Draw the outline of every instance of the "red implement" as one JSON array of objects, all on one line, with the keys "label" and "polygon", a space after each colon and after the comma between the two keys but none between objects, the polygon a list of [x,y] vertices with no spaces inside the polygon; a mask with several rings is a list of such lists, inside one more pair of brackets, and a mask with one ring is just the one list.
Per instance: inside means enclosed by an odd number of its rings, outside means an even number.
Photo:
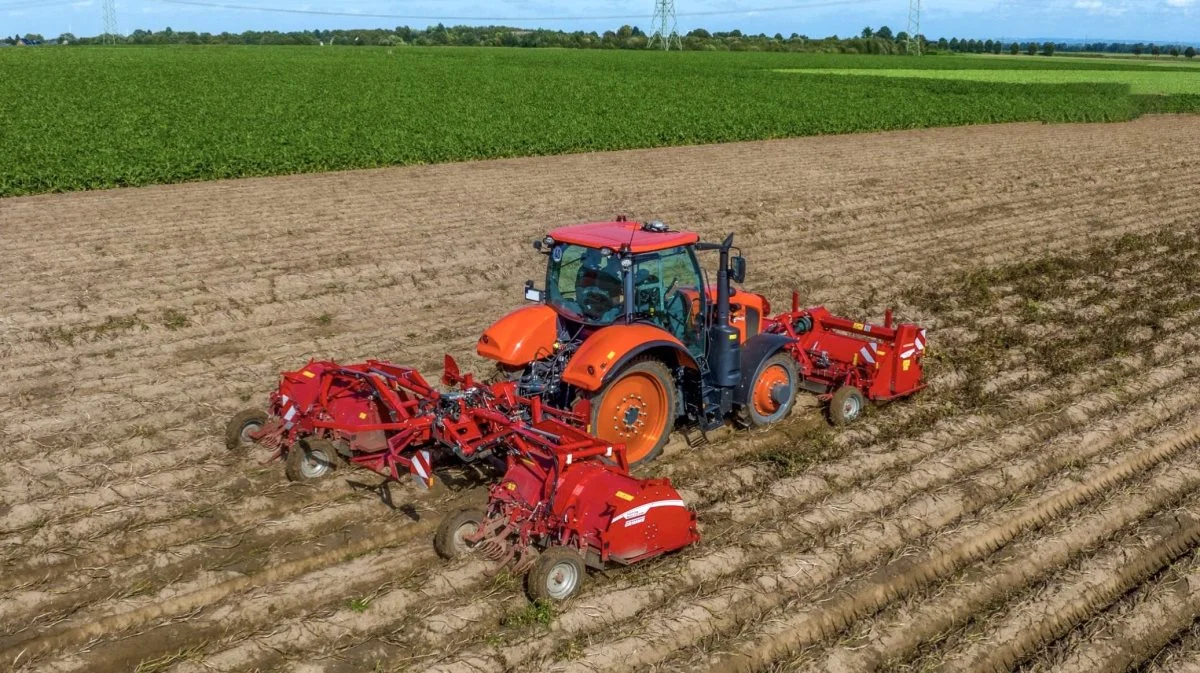
[{"label": "red implement", "polygon": [[831,403],[830,414],[834,421],[840,423],[852,421],[861,413],[864,400],[885,401],[911,395],[925,387],[922,364],[927,342],[925,329],[910,323],[894,324],[889,310],[882,325],[858,322],[833,315],[824,307],[801,309],[797,293],[793,293],[792,311],[776,315],[765,327],[764,331],[785,335],[795,340],[785,348],[795,360],[803,385]]}]

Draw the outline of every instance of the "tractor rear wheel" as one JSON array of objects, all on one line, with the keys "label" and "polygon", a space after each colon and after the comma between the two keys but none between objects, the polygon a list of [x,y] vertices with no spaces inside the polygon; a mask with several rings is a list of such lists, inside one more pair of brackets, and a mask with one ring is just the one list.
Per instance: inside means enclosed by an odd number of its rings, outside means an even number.
[{"label": "tractor rear wheel", "polygon": [[253,444],[254,440],[248,435],[262,429],[267,423],[269,416],[266,412],[256,408],[244,410],[233,416],[227,425],[225,432],[225,444],[228,450],[234,450],[243,449]]},{"label": "tractor rear wheel", "polygon": [[292,446],[288,451],[285,467],[285,474],[290,481],[298,482],[317,479],[324,476],[333,470],[340,461],[339,457],[332,443],[325,440],[313,440],[311,441],[302,441]]},{"label": "tractor rear wheel", "polygon": [[526,576],[526,594],[532,600],[561,601],[569,598],[576,593],[582,585],[586,576],[584,557],[575,549],[564,546],[551,546],[542,552]]},{"label": "tractor rear wheel", "polygon": [[857,388],[850,386],[843,386],[835,392],[830,402],[828,411],[830,420],[835,426],[845,426],[857,420],[865,412],[866,401],[861,392]]},{"label": "tractor rear wheel", "polygon": [[607,442],[622,443],[626,446],[626,456],[631,466],[649,463],[659,456],[668,440],[676,418],[676,390],[670,370],[658,359],[640,357],[615,376],[592,399],[591,433]]},{"label": "tractor rear wheel", "polygon": [[798,377],[795,362],[787,353],[779,353],[763,361],[755,372],[749,392],[750,394],[746,404],[738,409],[737,422],[744,427],[764,427],[778,422],[786,417],[793,409],[798,387]]},{"label": "tractor rear wheel", "polygon": [[476,533],[484,517],[482,513],[474,510],[465,509],[444,518],[438,528],[434,538],[434,548],[439,556],[448,560],[459,558],[469,553],[475,544],[469,542],[464,538]]}]

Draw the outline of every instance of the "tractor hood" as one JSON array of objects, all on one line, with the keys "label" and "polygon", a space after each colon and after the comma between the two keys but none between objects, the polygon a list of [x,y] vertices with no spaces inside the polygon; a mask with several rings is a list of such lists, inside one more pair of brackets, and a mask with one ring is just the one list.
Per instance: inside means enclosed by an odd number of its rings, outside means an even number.
[{"label": "tractor hood", "polygon": [[521,307],[505,315],[485,331],[478,341],[477,352],[480,356],[509,366],[522,366],[552,354],[557,340],[557,324],[558,316],[555,310],[543,304]]}]

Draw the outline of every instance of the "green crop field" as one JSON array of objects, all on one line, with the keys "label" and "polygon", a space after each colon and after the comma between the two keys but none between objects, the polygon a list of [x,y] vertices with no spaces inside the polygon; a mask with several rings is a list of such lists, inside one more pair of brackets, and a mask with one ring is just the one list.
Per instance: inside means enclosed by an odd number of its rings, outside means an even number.
[{"label": "green crop field", "polygon": [[[137,47],[6,49],[0,52],[0,196],[229,177],[865,131],[1012,121],[1112,121],[1130,119],[1147,110],[1200,111],[1193,67],[1168,68],[1123,61],[1096,62],[937,56],[924,58],[803,54],[595,51],[456,48]],[[808,70],[804,77],[780,70]]]},{"label": "green crop field", "polygon": [[1200,94],[1200,72],[1185,72],[1171,71],[1163,72],[1116,70],[1092,70],[968,69],[940,70],[922,69],[794,69],[785,72],[809,75],[822,74],[904,78],[912,78],[1017,84],[1030,83],[1044,84],[1085,83],[1127,85],[1132,94]]}]

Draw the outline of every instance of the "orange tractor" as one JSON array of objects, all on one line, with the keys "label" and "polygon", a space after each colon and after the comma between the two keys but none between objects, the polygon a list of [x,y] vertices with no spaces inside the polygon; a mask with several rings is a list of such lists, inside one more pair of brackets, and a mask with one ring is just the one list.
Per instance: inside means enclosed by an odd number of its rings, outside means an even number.
[{"label": "orange tractor", "polygon": [[[924,387],[920,363],[925,347],[924,330],[912,324],[892,325],[890,311],[884,325],[871,325],[833,316],[822,307],[802,310],[794,293],[791,311],[769,318],[770,305],[763,296],[731,287],[745,280],[746,260],[734,254],[732,233],[721,243],[701,242],[697,233],[671,230],[660,222],[638,223],[619,218],[615,221],[560,227],[533,245],[548,258],[544,291],[527,282],[524,295],[532,304],[510,312],[485,331],[476,345],[479,355],[496,361],[499,377],[516,383],[520,395],[539,398],[550,407],[573,410],[591,420],[587,431],[605,441],[624,444],[631,466],[657,458],[677,423],[705,432],[722,426],[730,415],[742,426],[767,426],[788,416],[801,387],[829,402],[829,416],[836,425],[853,421],[864,411],[866,400],[885,400],[909,395]],[[715,285],[708,284],[696,254],[711,251],[719,253]]]}]

